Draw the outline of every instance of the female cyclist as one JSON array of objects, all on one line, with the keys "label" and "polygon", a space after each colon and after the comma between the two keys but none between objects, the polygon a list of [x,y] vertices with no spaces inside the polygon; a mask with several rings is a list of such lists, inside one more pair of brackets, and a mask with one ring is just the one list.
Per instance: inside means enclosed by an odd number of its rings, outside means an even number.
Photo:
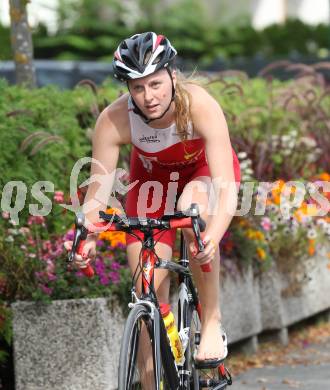
[{"label": "female cyclist", "polygon": [[[203,238],[205,246],[204,252],[197,253],[191,229],[183,231],[190,251],[190,265],[198,290],[202,307],[201,340],[195,359],[203,363],[221,361],[226,357],[227,351],[224,345],[220,330],[221,317],[220,306],[219,272],[220,262],[219,243],[235,213],[237,201],[237,184],[240,179],[239,163],[232,148],[225,118],[217,101],[202,87],[185,79],[174,67],[174,59],[177,53],[167,38],[152,31],[135,35],[121,42],[114,55],[113,64],[114,76],[127,84],[128,91],[103,110],[97,121],[93,137],[93,156],[100,164],[92,164],[91,175],[103,175],[101,165],[110,173],[116,169],[120,148],[124,144],[132,144],[130,175],[131,182],[138,181],[128,193],[125,210],[127,215],[156,217],[173,213],[174,209],[187,210],[192,202],[198,204],[203,218],[207,223]],[[155,288],[160,302],[168,302],[170,281],[167,270],[155,270]],[[169,231],[162,235],[156,246],[156,251],[159,257],[167,259],[171,258],[176,232]],[[141,246],[137,239],[127,236],[127,250],[129,266],[133,272],[136,268]],[[76,256],[76,264],[84,267],[95,255],[96,237],[90,236],[85,245],[82,257]],[[99,221],[98,212],[107,208],[105,203],[86,213],[87,220],[95,222]],[[98,183],[90,183],[84,203],[95,199]],[[201,264],[212,263],[212,272],[201,272]],[[140,289],[141,281],[135,288]]]}]

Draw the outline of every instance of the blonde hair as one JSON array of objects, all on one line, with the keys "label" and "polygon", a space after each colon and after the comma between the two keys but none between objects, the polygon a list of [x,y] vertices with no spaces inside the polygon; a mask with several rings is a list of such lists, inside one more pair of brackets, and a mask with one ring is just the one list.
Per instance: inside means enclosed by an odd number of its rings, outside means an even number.
[{"label": "blonde hair", "polygon": [[175,98],[174,100],[175,104],[175,120],[177,132],[180,138],[183,142],[187,140],[188,136],[188,130],[191,123],[191,95],[186,88],[186,84],[193,84],[201,86],[201,81],[196,78],[195,73],[192,73],[188,78],[182,73],[178,70],[176,72],[177,78]]}]

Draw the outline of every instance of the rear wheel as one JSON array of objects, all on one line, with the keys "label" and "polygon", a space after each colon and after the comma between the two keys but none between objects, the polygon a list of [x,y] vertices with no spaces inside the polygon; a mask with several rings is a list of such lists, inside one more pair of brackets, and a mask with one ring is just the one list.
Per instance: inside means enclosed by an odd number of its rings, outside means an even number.
[{"label": "rear wheel", "polygon": [[125,326],[120,353],[118,379],[118,390],[152,390],[158,388],[161,390],[166,390],[169,388],[166,384],[164,376],[163,367],[161,367],[161,376],[157,379],[156,370],[154,348],[153,321],[147,308],[142,305],[136,305],[132,310],[129,315]]}]

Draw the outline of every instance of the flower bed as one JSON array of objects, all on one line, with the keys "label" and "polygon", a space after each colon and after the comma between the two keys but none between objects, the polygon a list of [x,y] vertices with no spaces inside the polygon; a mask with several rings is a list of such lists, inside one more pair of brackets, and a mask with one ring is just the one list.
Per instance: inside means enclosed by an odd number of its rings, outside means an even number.
[{"label": "flower bed", "polygon": [[[330,182],[329,167],[330,146],[328,132],[329,92],[323,80],[313,67],[302,68],[297,65],[297,78],[285,83],[263,79],[248,80],[244,74],[238,72],[224,75],[210,81],[209,89],[219,101],[226,114],[234,148],[238,150],[243,176],[238,213],[221,244],[222,262],[222,282],[233,303],[237,296],[228,290],[239,277],[251,296],[260,296],[262,306],[277,304],[281,308],[276,317],[264,312],[254,315],[256,320],[249,334],[257,333],[263,328],[269,328],[271,320],[279,326],[289,324],[299,317],[283,320],[284,312],[292,312],[291,307],[299,296],[314,295],[308,289],[304,275],[310,275],[314,269],[329,274],[329,253],[323,251],[329,241],[330,221],[326,203],[314,196],[318,193],[330,201],[329,189],[320,187],[322,183]],[[83,88],[62,92],[52,88],[29,91],[7,86],[1,81],[0,86],[4,92],[0,97],[0,113],[4,119],[0,124],[0,142],[8,147],[0,156],[3,173],[0,179],[1,186],[14,179],[26,181],[26,202],[36,203],[29,188],[38,180],[49,180],[54,184],[51,214],[31,217],[28,207],[23,207],[19,215],[20,223],[5,210],[0,221],[0,336],[3,341],[0,348],[0,361],[6,360],[6,352],[10,347],[12,334],[10,304],[18,300],[32,300],[50,302],[61,299],[91,298],[117,296],[124,308],[129,297],[130,275],[127,265],[123,236],[119,234],[101,235],[98,242],[98,254],[95,264],[97,277],[90,281],[76,270],[66,270],[63,242],[72,236],[73,214],[58,205],[68,201],[70,171],[78,158],[90,154],[90,139],[95,119],[102,108],[120,92],[112,83],[105,83],[99,90],[91,83],[83,83],[92,88]],[[253,278],[252,275],[273,275],[277,290],[266,299],[267,278]],[[120,166],[127,167],[129,148],[123,148],[124,153],[120,161]],[[231,337],[236,341],[246,334],[244,330]],[[82,169],[80,180],[85,180],[88,175],[87,169]],[[260,184],[261,180],[273,184],[272,190]],[[308,262],[311,257],[324,259],[317,264]],[[244,307],[235,302],[236,312],[244,312]],[[229,327],[239,329],[239,317]],[[224,303],[224,319],[231,317],[226,312],[228,303]],[[284,275],[287,282],[278,284],[276,280]],[[251,310],[257,314],[258,300]],[[293,187],[287,181],[297,179]],[[84,194],[79,190],[80,203]]]}]

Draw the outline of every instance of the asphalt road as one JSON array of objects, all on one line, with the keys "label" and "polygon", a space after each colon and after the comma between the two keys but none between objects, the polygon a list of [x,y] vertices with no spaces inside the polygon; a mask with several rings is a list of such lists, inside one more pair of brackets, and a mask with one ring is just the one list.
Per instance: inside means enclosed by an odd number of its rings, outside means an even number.
[{"label": "asphalt road", "polygon": [[326,343],[318,345],[311,345],[306,348],[303,355],[298,352],[292,355],[292,359],[299,363],[286,366],[267,366],[260,368],[255,368],[248,371],[233,378],[233,385],[226,388],[229,390],[288,390],[292,389],[311,390],[330,390],[330,339]]}]

